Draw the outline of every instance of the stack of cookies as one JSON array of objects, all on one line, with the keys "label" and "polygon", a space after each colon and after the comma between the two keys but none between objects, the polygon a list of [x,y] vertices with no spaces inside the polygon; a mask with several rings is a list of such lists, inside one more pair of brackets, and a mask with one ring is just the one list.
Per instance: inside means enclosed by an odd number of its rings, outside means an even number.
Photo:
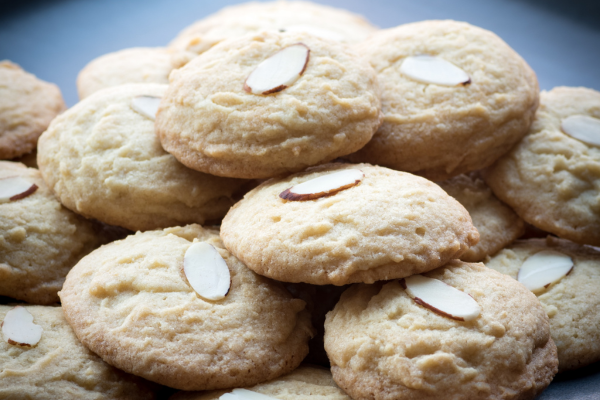
[{"label": "stack of cookies", "polygon": [[600,177],[600,92],[582,88],[558,88],[540,95],[536,75],[520,56],[493,33],[458,21],[423,21],[380,31],[357,15],[309,2],[280,2],[231,6],[186,28],[165,48],[131,48],[97,58],[82,70],[77,80],[81,101],[67,111],[57,90],[8,62],[0,63],[0,141],[2,159],[22,157],[36,149],[38,170],[14,161],[0,161],[0,282],[2,334],[0,345],[0,397],[125,399],[144,398],[250,400],[289,399],[533,399],[549,385],[555,374],[599,361],[600,322],[600,250]]}]

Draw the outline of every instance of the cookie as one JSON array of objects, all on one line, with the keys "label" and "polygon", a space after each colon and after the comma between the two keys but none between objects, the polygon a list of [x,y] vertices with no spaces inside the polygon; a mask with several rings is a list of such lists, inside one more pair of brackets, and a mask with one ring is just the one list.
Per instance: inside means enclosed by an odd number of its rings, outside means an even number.
[{"label": "cookie", "polygon": [[538,253],[548,251],[569,257],[572,263],[572,268],[568,275],[560,277],[548,287],[536,292],[538,298],[549,317],[551,335],[558,348],[559,372],[579,368],[600,360],[600,333],[598,329],[600,322],[600,294],[598,290],[600,283],[600,252],[587,246],[580,246],[566,240],[550,237],[546,239],[534,239],[523,241],[518,241],[485,262],[486,266],[517,279],[524,263]]},{"label": "cookie", "polygon": [[[249,386],[276,378],[295,369],[308,352],[307,342],[313,332],[303,300],[295,299],[278,283],[254,274],[222,247],[217,231],[205,230],[196,224],[137,234],[102,247],[81,260],[68,275],[60,295],[66,318],[81,342],[113,366],[155,382],[181,390],[205,390]],[[193,242],[204,242],[213,246],[224,260],[231,276],[229,291],[222,300],[205,300],[193,290],[184,269],[184,256]]]},{"label": "cookie", "polygon": [[19,163],[4,161],[0,163],[0,183],[6,183],[8,178],[20,177],[36,187],[34,192],[20,199],[0,203],[0,294],[35,304],[50,304],[59,302],[57,293],[61,288],[68,272],[82,257],[109,240],[109,236],[101,231],[99,224],[85,219],[65,208],[58,202],[44,182],[38,170],[26,167]]},{"label": "cookie", "polygon": [[[247,390],[265,395],[275,399],[284,400],[308,400],[312,399],[341,400],[352,400],[335,383],[332,378],[330,371],[324,368],[305,364],[290,373],[275,380],[248,388]],[[170,397],[170,400],[218,400],[222,395],[232,391],[228,390],[226,391],[204,392],[180,392]]]},{"label": "cookie", "polygon": [[568,119],[584,117],[596,122],[596,130],[600,125],[600,92],[584,88],[557,87],[550,91],[541,93],[541,103],[530,131],[522,141],[484,173],[484,178],[499,199],[511,206],[521,218],[540,229],[577,243],[600,246],[600,190],[598,186],[600,179],[600,142],[596,145],[587,143],[565,133],[563,125]]},{"label": "cookie", "polygon": [[164,48],[130,48],[103,55],[91,61],[79,73],[77,80],[78,98],[83,99],[95,92],[108,87],[131,83],[149,83],[168,84],[168,77],[173,67],[171,63],[172,53]]},{"label": "cookie", "polygon": [[[182,68],[171,73],[169,88],[162,101],[156,119],[156,130],[164,149],[190,168],[215,175],[242,178],[267,178],[279,174],[293,172],[354,152],[367,143],[381,122],[380,106],[377,83],[373,69],[349,49],[304,33],[263,32],[225,41],[199,56]],[[293,82],[262,82],[270,77],[290,73],[298,79]],[[256,72],[259,77],[254,81],[249,77]],[[252,91],[266,84],[258,94]],[[283,58],[267,64],[283,53]]]},{"label": "cookie", "polygon": [[[453,258],[458,258],[471,246],[477,243],[479,236],[467,211],[437,185],[418,176],[366,164],[327,164],[285,178],[269,180],[250,192],[228,212],[222,223],[221,236],[226,247],[251,269],[260,274],[282,281],[341,285],[357,282],[369,283],[412,275],[439,267]],[[297,185],[324,176],[336,177],[340,174],[355,173],[359,175],[358,184],[337,192],[306,200],[284,200],[284,192]]]},{"label": "cookie", "polygon": [[[382,93],[382,106],[384,122],[369,144],[349,159],[355,162],[367,162],[418,174],[433,180],[441,180],[488,166],[505,153],[526,134],[538,105],[538,84],[535,74],[522,58],[493,33],[466,23],[447,20],[416,22],[377,32],[354,48],[364,56],[377,71]],[[438,79],[447,73],[458,74],[462,79],[443,82]],[[430,66],[441,66],[442,74],[434,73],[421,77],[417,74],[430,70]]]},{"label": "cookie", "polygon": [[524,222],[512,209],[501,202],[494,196],[491,190],[480,177],[479,172],[461,175],[438,183],[447,193],[458,201],[467,209],[480,236],[479,243],[466,251],[459,259],[468,262],[479,262],[489,255],[493,255],[523,235],[525,228]]},{"label": "cookie", "polygon": [[246,182],[240,180],[219,178],[188,169],[163,150],[154,132],[154,122],[151,117],[135,109],[134,101],[140,97],[148,96],[161,97],[168,86],[156,84],[128,84],[102,90],[85,99],[54,120],[39,142],[38,162],[42,176],[62,204],[81,215],[132,230],[145,230],[191,222],[201,223],[222,218],[234,202],[234,197]]},{"label": "cookie", "polygon": [[[41,337],[38,343],[31,347],[8,344],[5,333],[0,343],[0,399],[63,399],[116,400],[155,399],[156,385],[112,367],[81,344],[64,318],[62,308],[45,306],[24,306],[25,310],[33,317],[33,323],[42,328]],[[0,321],[5,321],[6,315],[13,307],[0,304]]]},{"label": "cookie", "polygon": [[325,39],[348,44],[360,42],[378,29],[361,16],[341,9],[304,1],[276,1],[272,2],[252,2],[226,7],[216,13],[196,22],[179,33],[177,37],[170,42],[169,49],[181,52],[175,59],[175,66],[180,67],[197,55],[202,53],[224,40],[242,36],[249,33],[257,33],[264,30],[287,31],[295,32],[304,31]]},{"label": "cookie", "polygon": [[[425,274],[443,286],[451,285],[456,292],[478,305],[480,314],[471,320],[459,321],[440,314],[412,299],[399,281],[379,282],[373,285],[355,285],[345,292],[336,306],[327,316],[325,327],[325,347],[330,358],[333,377],[337,384],[355,400],[370,399],[376,400],[489,399],[533,399],[548,386],[557,369],[556,347],[551,339],[547,316],[535,296],[519,283],[480,264],[474,264],[453,260],[445,266]],[[447,294],[447,305],[456,300]],[[423,296],[424,305],[431,300]]]},{"label": "cookie", "polygon": [[0,159],[12,159],[28,153],[35,149],[38,138],[54,118],[66,108],[59,88],[55,85],[41,80],[26,72],[17,65],[9,61],[0,61]]}]

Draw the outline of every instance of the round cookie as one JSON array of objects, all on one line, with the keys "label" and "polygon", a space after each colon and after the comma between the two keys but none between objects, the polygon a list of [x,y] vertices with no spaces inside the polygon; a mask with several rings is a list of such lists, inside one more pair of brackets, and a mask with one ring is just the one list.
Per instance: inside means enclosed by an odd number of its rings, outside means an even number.
[{"label": "round cookie", "polygon": [[246,182],[240,180],[220,178],[188,169],[163,150],[154,132],[154,120],[132,108],[132,100],[139,96],[151,96],[162,97],[168,85],[150,84],[128,84],[102,90],[85,99],[54,120],[46,132],[40,137],[38,151],[38,162],[42,176],[62,204],[74,211],[85,216],[132,230],[146,230],[192,222],[201,223],[222,218],[234,202],[233,198]]},{"label": "round cookie", "polygon": [[[382,107],[384,122],[369,144],[349,159],[356,162],[368,162],[418,174],[433,180],[440,180],[488,166],[507,151],[526,134],[538,105],[538,83],[534,72],[517,53],[493,33],[466,23],[447,20],[416,22],[377,32],[354,48],[366,58],[377,71],[382,93]],[[417,81],[400,71],[407,57],[426,55],[441,58],[466,72],[470,80],[469,84],[449,86]]]},{"label": "round cookie", "polygon": [[[81,344],[64,318],[62,308],[43,306],[25,306],[26,311],[33,316],[33,323],[42,327],[41,339],[34,347],[27,347],[9,344],[4,336],[0,342],[0,399],[55,399],[116,400],[155,399],[156,385],[112,367]],[[0,321],[4,321],[7,312],[14,308],[10,306],[0,305]]]},{"label": "round cookie", "polygon": [[82,99],[97,91],[108,87],[131,83],[148,83],[169,84],[168,77],[173,67],[171,63],[172,53],[164,48],[129,48],[101,56],[88,63],[79,73],[77,80],[78,97]]},{"label": "round cookie", "polygon": [[[325,368],[304,364],[290,373],[275,380],[265,383],[259,384],[247,389],[280,400],[352,400],[335,383],[332,378],[330,371]],[[230,390],[225,391],[205,392],[179,392],[169,398],[169,400],[217,400],[224,394],[230,392]]]},{"label": "round cookie", "polygon": [[[309,315],[302,300],[295,299],[278,283],[254,274],[223,248],[216,231],[206,230],[197,225],[140,233],[102,247],[81,260],[68,275],[60,295],[66,318],[83,344],[114,366],[152,381],[183,390],[204,390],[250,386],[278,377],[295,369],[308,352],[308,339],[313,335]],[[231,275],[231,286],[226,297],[218,301],[203,300],[191,287],[183,270],[184,255],[192,243],[197,241],[211,243],[225,260]]]},{"label": "round cookie", "polygon": [[570,257],[575,265],[568,275],[536,295],[549,317],[551,334],[558,350],[559,372],[579,368],[600,360],[600,332],[597,328],[600,324],[600,294],[598,290],[600,283],[600,251],[586,246],[580,246],[566,240],[558,239],[549,236],[545,239],[534,239],[516,242],[485,262],[486,266],[517,279],[520,268],[527,259],[538,252],[550,250],[559,252]]},{"label": "round cookie", "polygon": [[8,159],[15,158],[28,153],[35,149],[38,138],[54,118],[66,108],[59,88],[55,85],[38,79],[33,75],[26,72],[17,65],[5,60],[0,62],[0,159]]},{"label": "round cookie", "polygon": [[468,210],[474,224],[481,236],[478,244],[468,249],[460,258],[463,262],[477,262],[483,260],[486,256],[495,254],[521,236],[525,231],[525,225],[523,220],[517,216],[515,212],[496,198],[490,189],[481,178],[478,173],[470,173],[461,175],[438,183],[447,193],[463,205]]},{"label": "round cookie", "polygon": [[[229,211],[222,223],[221,236],[226,247],[251,269],[258,273],[281,281],[342,285],[355,282],[371,282],[403,277],[437,268],[453,258],[458,258],[471,246],[477,243],[479,236],[467,211],[437,185],[418,176],[366,164],[327,164],[281,179],[272,179],[251,191]],[[360,170],[365,176],[359,184],[330,196],[304,201],[283,200],[279,195],[292,186],[344,170]]]},{"label": "round cookie", "polygon": [[[304,33],[261,32],[222,42],[171,74],[169,88],[162,101],[156,119],[156,130],[164,149],[188,167],[214,175],[241,178],[268,178],[279,174],[299,171],[309,166],[329,161],[357,150],[368,142],[381,122],[380,106],[377,83],[373,69],[347,48]],[[282,50],[300,43],[310,50],[304,70],[296,81],[283,90],[267,95],[250,93],[245,90],[248,76],[264,61]],[[289,64],[281,63],[280,68]]]},{"label": "round cookie", "polygon": [[325,347],[331,360],[333,377],[337,384],[355,400],[369,399],[373,400],[496,399],[533,399],[548,386],[557,370],[556,347],[551,339],[547,316],[534,295],[514,280],[482,265],[453,260],[445,266],[425,274],[470,295],[481,308],[479,316],[470,321],[458,321],[436,313],[412,300],[398,281],[380,282],[373,285],[355,285],[345,292],[336,306],[327,316],[325,327]]},{"label": "round cookie", "polygon": [[263,30],[290,31],[305,31],[329,40],[345,43],[356,43],[363,40],[377,29],[361,16],[341,9],[304,1],[275,1],[271,2],[252,2],[226,7],[216,13],[196,22],[179,33],[177,37],[171,41],[168,48],[180,52],[175,62],[176,66],[180,67],[197,55],[206,51],[223,40],[242,36],[249,33],[256,33]]},{"label": "round cookie", "polygon": [[85,219],[65,208],[58,202],[44,182],[38,170],[27,168],[22,164],[2,160],[0,164],[0,180],[12,177],[20,177],[37,186],[37,190],[28,196],[17,200],[0,204],[0,294],[35,304],[50,304],[59,302],[57,293],[61,288],[68,271],[84,256],[100,245],[107,242],[111,237],[101,230],[100,224]]},{"label": "round cookie", "polygon": [[578,140],[564,133],[561,126],[564,120],[572,116],[585,116],[595,118],[600,125],[600,92],[584,88],[557,87],[550,91],[541,93],[541,104],[529,133],[522,141],[484,173],[483,177],[499,199],[509,205],[527,222],[543,230],[577,243],[600,246],[600,189],[598,185],[600,181],[600,148]]}]

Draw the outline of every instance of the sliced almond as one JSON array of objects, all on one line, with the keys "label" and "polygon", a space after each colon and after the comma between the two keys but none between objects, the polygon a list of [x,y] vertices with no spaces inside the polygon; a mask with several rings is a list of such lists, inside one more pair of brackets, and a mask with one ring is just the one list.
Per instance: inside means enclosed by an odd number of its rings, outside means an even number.
[{"label": "sliced almond", "polygon": [[195,242],[189,247],[184,256],[184,272],[190,284],[197,294],[206,299],[211,300],[222,300],[228,293],[230,288],[231,280],[229,269],[225,261],[213,246],[205,242]]},{"label": "sliced almond", "polygon": [[531,292],[536,292],[548,287],[551,284],[557,282],[572,271],[574,263],[570,257],[557,251],[551,250],[543,250],[527,258],[521,267],[518,273],[517,280],[527,287]]},{"label": "sliced almond", "polygon": [[414,80],[425,83],[447,86],[467,85],[471,83],[470,77],[465,71],[451,63],[441,58],[427,55],[419,55],[406,57],[401,65],[400,70],[403,74]]},{"label": "sliced almond", "polygon": [[344,36],[338,33],[325,28],[320,27],[312,25],[302,24],[297,24],[286,27],[280,31],[295,32],[304,32],[317,37],[324,39],[333,41],[340,42],[344,41]]},{"label": "sliced almond", "polygon": [[266,95],[281,91],[292,85],[304,72],[307,66],[310,55],[310,51],[308,47],[302,43],[298,43],[286,47],[277,52],[259,64],[255,70],[248,76],[244,84],[244,90],[249,93]]},{"label": "sliced almond", "polygon": [[155,121],[155,118],[161,99],[160,97],[151,96],[147,95],[141,95],[133,98],[131,102],[131,108],[135,111]]},{"label": "sliced almond", "polygon": [[480,315],[480,307],[476,301],[469,295],[439,280],[426,277],[419,275],[414,275],[399,281],[407,293],[416,303],[425,307],[441,315],[455,320],[464,321],[470,321],[476,318]]},{"label": "sliced almond", "polygon": [[600,146],[600,119],[588,116],[580,115],[573,115],[575,116],[570,116],[562,120],[561,127],[563,132],[576,139],[593,146]]},{"label": "sliced almond", "polygon": [[29,347],[35,346],[40,341],[43,329],[42,327],[34,323],[33,322],[33,317],[23,306],[17,306],[6,313],[2,326],[2,331],[5,339],[9,344],[14,345]]},{"label": "sliced almond", "polygon": [[0,204],[21,199],[30,195],[38,189],[37,185],[21,177],[10,177],[6,178],[0,179]]},{"label": "sliced almond", "polygon": [[293,201],[301,201],[310,200],[332,195],[349,188],[358,185],[364,177],[364,173],[360,170],[356,169],[348,169],[321,176],[299,184],[287,189],[279,194],[280,198]]},{"label": "sliced almond", "polygon": [[218,398],[221,400],[278,400],[276,398],[245,389],[233,389],[233,391],[225,394]]}]

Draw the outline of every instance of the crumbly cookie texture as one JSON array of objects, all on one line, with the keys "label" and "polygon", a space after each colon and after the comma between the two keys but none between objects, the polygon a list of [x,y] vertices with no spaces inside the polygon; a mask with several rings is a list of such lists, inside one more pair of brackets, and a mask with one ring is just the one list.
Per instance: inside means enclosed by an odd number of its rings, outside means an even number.
[{"label": "crumbly cookie texture", "polygon": [[148,83],[169,84],[168,77],[173,67],[171,62],[172,52],[164,48],[138,48],[130,48],[103,55],[91,61],[79,73],[77,79],[78,98],[83,99],[95,92],[108,87],[131,83]]},{"label": "crumbly cookie texture", "polygon": [[[294,298],[278,283],[256,275],[224,249],[216,231],[202,229],[198,224],[140,233],[102,247],[81,260],[71,271],[60,294],[66,318],[81,341],[111,365],[153,381],[182,390],[204,390],[251,386],[277,377],[295,369],[308,352],[307,342],[313,332],[304,301]],[[231,275],[231,287],[226,297],[219,301],[203,300],[191,287],[183,270],[184,255],[193,241],[207,242],[216,248],[227,264]]]},{"label": "crumbly cookie texture", "polygon": [[547,316],[535,296],[519,283],[480,264],[472,264],[454,260],[445,266],[424,275],[438,279],[472,296],[481,308],[480,316],[469,322],[461,322],[440,315],[418,304],[409,297],[398,281],[380,282],[373,285],[355,285],[345,292],[333,311],[328,313],[326,322],[325,347],[331,360],[333,377],[337,384],[355,400],[370,399],[376,400],[491,399],[532,399],[548,386],[557,370],[556,347],[551,339]]},{"label": "crumbly cookie texture", "polygon": [[145,95],[162,97],[168,85],[150,84],[129,84],[102,90],[85,99],[54,120],[39,142],[38,162],[42,176],[62,204],[79,214],[132,230],[146,230],[193,222],[198,223],[222,218],[234,202],[233,197],[246,181],[216,177],[188,169],[163,150],[154,132],[154,120],[134,110],[130,104],[135,97]]},{"label": "crumbly cookie texture", "polygon": [[497,197],[509,205],[527,222],[543,230],[577,243],[600,246],[600,190],[598,186],[600,179],[600,148],[585,143],[571,137],[561,130],[561,122],[569,116],[578,115],[600,118],[600,92],[584,88],[557,87],[550,91],[541,93],[541,104],[529,133],[522,141],[484,173],[484,178]]},{"label": "crumbly cookie texture", "polygon": [[0,294],[35,304],[50,304],[59,302],[57,293],[61,288],[68,271],[84,256],[110,239],[100,229],[99,224],[85,219],[65,208],[58,202],[44,182],[38,170],[26,167],[20,163],[2,161],[0,165],[0,178],[21,177],[39,187],[33,194],[21,199],[0,204]]},{"label": "crumbly cookie texture", "polygon": [[[226,41],[197,57],[183,68],[173,71],[169,88],[162,101],[156,119],[156,129],[164,148],[188,167],[215,175],[242,178],[267,178],[283,173],[293,172],[354,152],[367,143],[381,122],[380,104],[377,81],[373,69],[348,48],[304,33],[264,32]],[[246,80],[259,64],[284,48],[301,42],[310,49],[308,64],[299,79],[284,90],[268,95],[259,95],[246,92],[244,88]]]},{"label": "crumbly cookie texture", "polygon": [[[306,400],[310,399],[319,400],[351,400],[351,398],[338,387],[333,380],[329,370],[321,367],[305,364],[288,374],[270,382],[259,384],[247,389],[259,393],[281,400]],[[225,391],[203,392],[180,392],[170,397],[170,400],[216,400],[224,394],[230,392],[230,390]]]},{"label": "crumbly cookie texture", "polygon": [[[382,109],[384,113],[384,122],[369,144],[350,158],[354,162],[368,162],[418,174],[433,180],[440,180],[488,166],[505,153],[526,134],[538,105],[539,88],[535,74],[522,58],[493,33],[465,23],[453,21],[423,21],[380,31],[356,46],[355,50],[366,58],[377,71],[382,93]],[[446,86],[419,82],[403,74],[400,69],[405,58],[424,54],[442,58],[465,71],[472,79],[468,85]]]},{"label": "crumbly cookie texture", "polygon": [[48,126],[53,119],[66,108],[63,98],[59,89],[56,85],[43,81],[26,72],[17,65],[6,60],[0,62],[0,159],[12,159],[28,153],[35,149],[38,138]]},{"label": "crumbly cookie texture", "polygon": [[[222,223],[221,236],[227,248],[251,269],[260,274],[282,281],[340,285],[356,282],[368,283],[407,276],[436,268],[461,255],[471,246],[477,243],[479,236],[467,211],[437,185],[421,177],[367,164],[328,164],[282,179],[269,180],[250,192],[228,212]],[[280,193],[293,186],[321,176],[348,169],[358,169],[364,173],[364,179],[357,185],[329,196],[307,201],[290,201],[280,198]]]},{"label": "crumbly cookie texture", "polygon": [[[33,317],[33,323],[42,327],[43,331],[39,343],[32,347],[23,347],[9,344],[0,336],[0,399],[33,399],[46,400],[57,399],[114,400],[155,399],[156,385],[112,367],[81,344],[64,318],[62,308],[45,306],[24,306]],[[7,312],[11,310],[12,306],[0,305],[0,321],[4,320]]]},{"label": "crumbly cookie texture", "polygon": [[587,246],[580,246],[568,241],[547,236],[547,239],[534,239],[516,242],[485,262],[486,266],[517,279],[520,268],[529,257],[543,250],[557,251],[572,258],[574,266],[570,273],[538,295],[539,300],[549,317],[551,334],[558,349],[559,372],[579,368],[600,360],[600,333],[597,328],[600,324],[600,294],[598,290],[600,283],[600,252]]},{"label": "crumbly cookie texture", "polygon": [[356,43],[363,40],[378,29],[361,16],[344,10],[304,1],[275,1],[273,2],[252,2],[226,7],[216,13],[196,22],[179,33],[177,37],[171,41],[168,48],[179,53],[174,59],[174,63],[178,68],[197,55],[208,50],[223,40],[242,36],[249,33],[255,33],[265,30],[283,31],[288,30],[306,30],[310,33],[315,33],[324,38],[344,43]]},{"label": "crumbly cookie texture", "polygon": [[461,175],[438,183],[447,193],[461,203],[468,211],[480,235],[480,239],[478,244],[470,248],[459,258],[467,262],[477,262],[483,260],[486,256],[495,254],[521,236],[525,231],[525,223],[512,209],[501,202],[494,196],[491,190],[480,177],[479,172]]}]

